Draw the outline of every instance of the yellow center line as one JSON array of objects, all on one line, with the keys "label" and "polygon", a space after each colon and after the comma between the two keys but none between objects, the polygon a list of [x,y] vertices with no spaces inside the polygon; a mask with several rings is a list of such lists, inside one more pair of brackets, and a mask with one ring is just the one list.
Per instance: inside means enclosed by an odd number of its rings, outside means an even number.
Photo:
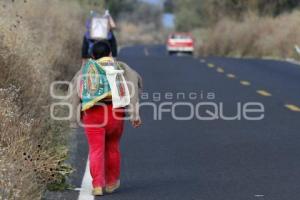
[{"label": "yellow center line", "polygon": [[210,63],[207,65],[209,68],[214,68],[216,66],[214,64]]},{"label": "yellow center line", "polygon": [[300,112],[300,107],[297,106],[292,104],[286,104],[285,107],[290,110],[294,112]]},{"label": "yellow center line", "polygon": [[217,72],[222,73],[224,73],[224,69],[220,67],[218,67],[217,70]]},{"label": "yellow center line", "polygon": [[240,84],[246,86],[250,86],[252,84],[248,81],[246,81],[242,80],[241,82],[240,80]]},{"label": "yellow center line", "polygon": [[267,91],[263,90],[257,90],[257,93],[262,96],[265,96],[268,97],[273,95]]},{"label": "yellow center line", "polygon": [[227,74],[227,77],[231,79],[233,79],[237,77],[233,74],[229,74],[231,73]]}]

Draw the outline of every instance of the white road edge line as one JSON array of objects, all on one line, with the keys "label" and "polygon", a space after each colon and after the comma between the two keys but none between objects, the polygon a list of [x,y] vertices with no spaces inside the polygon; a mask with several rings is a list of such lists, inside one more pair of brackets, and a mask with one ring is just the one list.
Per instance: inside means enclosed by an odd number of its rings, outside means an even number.
[{"label": "white road edge line", "polygon": [[78,200],[94,200],[94,196],[91,194],[92,186],[92,178],[90,174],[89,163],[89,159],[88,157],[85,172],[83,178],[79,195]]}]

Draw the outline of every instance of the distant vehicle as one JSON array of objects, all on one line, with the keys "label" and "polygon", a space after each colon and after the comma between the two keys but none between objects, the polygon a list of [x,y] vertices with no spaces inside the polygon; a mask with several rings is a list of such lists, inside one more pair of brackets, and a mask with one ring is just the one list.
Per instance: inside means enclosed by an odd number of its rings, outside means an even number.
[{"label": "distant vehicle", "polygon": [[179,53],[181,52],[183,53],[187,53],[193,55],[195,43],[192,34],[188,33],[172,33],[168,36],[167,43],[167,50],[170,56],[171,55],[175,53]]}]

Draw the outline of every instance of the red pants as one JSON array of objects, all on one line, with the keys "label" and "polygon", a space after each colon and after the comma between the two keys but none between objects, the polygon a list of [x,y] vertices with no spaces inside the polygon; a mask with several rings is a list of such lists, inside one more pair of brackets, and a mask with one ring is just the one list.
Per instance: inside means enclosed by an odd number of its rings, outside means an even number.
[{"label": "red pants", "polygon": [[[106,108],[102,106],[95,106],[83,112],[83,120],[85,132],[88,140],[89,147],[90,172],[93,179],[93,187],[103,187],[107,185],[111,185],[116,183],[119,179],[120,175],[120,154],[119,145],[123,130],[124,120],[117,118],[122,118],[124,115],[124,109],[113,109],[111,105],[106,105]],[[89,125],[97,125],[97,127],[89,127]]]}]

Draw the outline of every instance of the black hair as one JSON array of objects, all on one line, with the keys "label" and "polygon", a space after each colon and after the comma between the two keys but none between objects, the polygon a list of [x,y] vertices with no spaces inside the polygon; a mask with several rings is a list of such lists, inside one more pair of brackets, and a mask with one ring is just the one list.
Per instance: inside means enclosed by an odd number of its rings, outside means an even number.
[{"label": "black hair", "polygon": [[106,40],[102,40],[98,42],[97,42],[93,45],[92,52],[93,58],[96,59],[96,60],[101,58],[104,57],[110,56],[111,52],[111,47],[108,41]]}]

